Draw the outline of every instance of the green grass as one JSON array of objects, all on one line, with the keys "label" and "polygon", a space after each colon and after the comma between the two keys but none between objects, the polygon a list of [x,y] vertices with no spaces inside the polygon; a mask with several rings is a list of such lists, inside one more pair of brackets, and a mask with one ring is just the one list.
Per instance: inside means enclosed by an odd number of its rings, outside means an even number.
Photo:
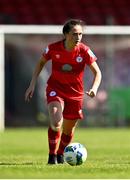
[{"label": "green grass", "polygon": [[86,128],[82,129],[77,127],[73,142],[79,142],[83,144],[87,147],[88,152],[88,156],[87,160],[83,165],[79,166],[71,166],[66,164],[62,165],[47,165],[48,152],[47,133],[47,129],[42,128],[32,129],[27,129],[6,129],[4,133],[0,133],[0,178],[3,179],[10,179],[8,178],[17,179],[23,178],[30,179],[36,179],[40,178],[44,179],[63,179],[61,178],[68,179],[74,178],[73,179],[101,178],[105,179],[106,178],[116,179],[120,178],[122,179],[126,178],[130,178],[130,129],[92,129]]}]

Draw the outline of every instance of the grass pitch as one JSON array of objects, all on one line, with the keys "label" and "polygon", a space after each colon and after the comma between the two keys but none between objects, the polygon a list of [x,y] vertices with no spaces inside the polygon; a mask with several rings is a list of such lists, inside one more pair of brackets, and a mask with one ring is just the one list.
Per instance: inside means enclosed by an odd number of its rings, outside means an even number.
[{"label": "grass pitch", "polygon": [[73,142],[79,142],[85,145],[88,151],[88,156],[87,160],[83,165],[79,166],[71,166],[67,164],[61,165],[47,165],[48,151],[47,133],[47,129],[41,128],[33,129],[27,128],[29,129],[6,129],[4,133],[0,133],[0,179],[24,179],[39,179],[37,178],[46,179],[80,179],[103,178],[103,179],[107,178],[116,179],[120,178],[122,179],[126,178],[130,178],[130,129],[101,129],[77,128],[74,136]]}]

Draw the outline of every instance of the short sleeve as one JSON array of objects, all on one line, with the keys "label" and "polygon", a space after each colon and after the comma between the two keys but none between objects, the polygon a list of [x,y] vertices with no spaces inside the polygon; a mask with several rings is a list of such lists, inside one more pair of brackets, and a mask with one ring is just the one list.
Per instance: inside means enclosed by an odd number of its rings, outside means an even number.
[{"label": "short sleeve", "polygon": [[42,55],[47,61],[51,59],[51,51],[48,45],[43,51]]},{"label": "short sleeve", "polygon": [[89,66],[90,65],[95,61],[97,60],[97,58],[93,52],[92,53],[91,49],[87,49],[86,52],[86,62]]}]

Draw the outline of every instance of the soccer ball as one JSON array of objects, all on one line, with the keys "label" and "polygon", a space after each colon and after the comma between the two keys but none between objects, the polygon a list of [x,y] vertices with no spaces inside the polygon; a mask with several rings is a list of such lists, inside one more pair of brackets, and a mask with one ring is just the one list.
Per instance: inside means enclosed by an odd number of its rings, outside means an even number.
[{"label": "soccer ball", "polygon": [[66,161],[69,165],[74,166],[83,164],[86,160],[87,158],[87,151],[86,149],[82,144],[78,143],[73,143],[69,144],[69,145],[65,147],[64,151],[64,155],[65,163]]}]

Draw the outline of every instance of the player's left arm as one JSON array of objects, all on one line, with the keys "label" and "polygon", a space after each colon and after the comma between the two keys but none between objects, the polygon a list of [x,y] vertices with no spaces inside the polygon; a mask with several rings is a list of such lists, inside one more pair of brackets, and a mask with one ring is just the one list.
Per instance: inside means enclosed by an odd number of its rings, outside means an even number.
[{"label": "player's left arm", "polygon": [[100,69],[97,63],[95,61],[89,66],[94,76],[93,83],[92,82],[92,87],[88,92],[87,90],[86,94],[91,97],[95,97],[97,93],[97,91],[101,82],[102,76]]}]

